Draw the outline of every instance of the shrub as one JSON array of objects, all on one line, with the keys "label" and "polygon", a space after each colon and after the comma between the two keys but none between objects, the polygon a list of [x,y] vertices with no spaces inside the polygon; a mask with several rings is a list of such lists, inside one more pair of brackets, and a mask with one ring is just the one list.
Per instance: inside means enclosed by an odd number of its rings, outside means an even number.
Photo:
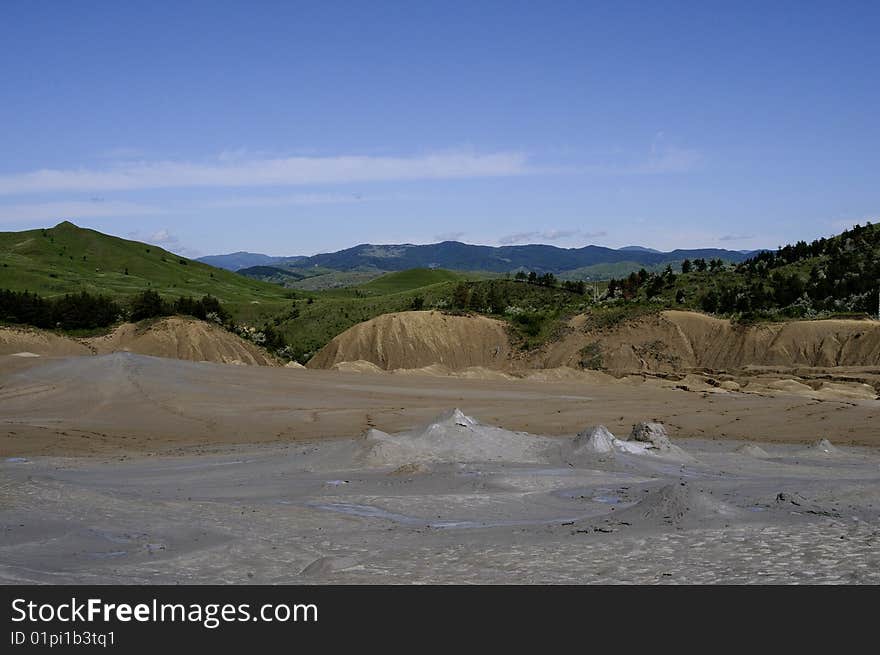
[{"label": "shrub", "polygon": [[133,322],[155,317],[168,315],[172,313],[172,309],[167,306],[159,294],[153,290],[145,290],[134,297],[131,302],[131,310],[130,317]]},{"label": "shrub", "polygon": [[47,329],[58,328],[70,330],[89,329],[111,325],[119,319],[122,310],[116,302],[105,296],[96,296],[83,292],[76,294],[70,294],[54,299],[45,299],[33,293],[3,290],[0,293],[0,319],[11,323],[24,324]]},{"label": "shrub", "polygon": [[579,365],[585,369],[599,370],[603,368],[603,362],[600,342],[594,341],[583,347],[580,351],[580,358]]},{"label": "shrub", "polygon": [[536,337],[540,332],[546,318],[545,314],[538,312],[523,312],[514,314],[513,321],[525,334],[531,337]]},{"label": "shrub", "polygon": [[452,295],[452,307],[456,309],[467,309],[469,305],[471,296],[471,290],[468,284],[461,282],[454,289]]}]

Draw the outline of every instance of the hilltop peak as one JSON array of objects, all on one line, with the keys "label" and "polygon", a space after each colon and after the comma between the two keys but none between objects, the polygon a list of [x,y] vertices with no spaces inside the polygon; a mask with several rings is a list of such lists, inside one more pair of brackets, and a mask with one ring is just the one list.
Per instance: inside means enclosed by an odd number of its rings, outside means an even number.
[{"label": "hilltop peak", "polygon": [[224,302],[249,303],[254,300],[280,301],[286,293],[281,287],[246,278],[193,262],[155,245],[117,237],[79,226],[69,221],[62,221],[49,228],[38,228],[22,232],[0,232],[0,262],[4,263],[2,286],[14,291],[27,291],[47,296],[96,290],[101,294],[116,297],[128,297],[142,290],[151,289],[169,297],[214,295]]},{"label": "hilltop peak", "polygon": [[656,249],[643,246],[635,245],[632,245],[619,248],[620,251],[631,251],[640,252],[658,253],[662,252]]}]

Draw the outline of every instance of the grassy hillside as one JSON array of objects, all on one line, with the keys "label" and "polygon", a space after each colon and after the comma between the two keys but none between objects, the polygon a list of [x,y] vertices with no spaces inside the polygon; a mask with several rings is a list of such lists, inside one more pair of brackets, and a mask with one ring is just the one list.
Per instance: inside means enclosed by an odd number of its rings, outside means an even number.
[{"label": "grassy hillside", "polygon": [[358,287],[361,291],[370,294],[382,295],[413,290],[445,282],[457,281],[464,278],[461,274],[443,269],[436,269],[417,268],[408,270],[386,274]]},{"label": "grassy hillside", "polygon": [[824,318],[840,315],[877,315],[880,280],[880,226],[869,224],[859,225],[836,236],[788,245],[773,252],[763,252],[736,265],[696,260],[682,263],[678,270],[668,269],[660,273],[645,271],[609,282],[609,292],[601,304],[623,308],[644,305],[656,308],[672,307],[697,310],[746,321]]},{"label": "grassy hillside", "polygon": [[308,269],[292,267],[288,270],[307,274],[307,277],[287,285],[291,288],[300,289],[306,291],[319,291],[337,289],[355,286],[368,282],[384,274],[384,271],[373,269],[342,271],[337,271],[329,269],[323,269],[319,267]]},{"label": "grassy hillside", "polygon": [[[869,225],[808,244],[802,242],[734,264],[716,260],[688,260],[677,266],[654,266],[605,283],[578,285],[540,276],[531,283],[484,272],[470,273],[431,268],[418,268],[383,274],[375,270],[330,271],[314,266],[308,271],[314,277],[295,281],[297,285],[327,277],[335,287],[296,291],[182,258],[157,247],[112,237],[64,223],[50,229],[0,234],[0,288],[33,291],[49,299],[82,290],[122,300],[148,288],[168,297],[213,295],[230,311],[235,324],[246,323],[282,337],[290,347],[285,352],[302,361],[352,325],[385,313],[421,309],[480,313],[506,320],[516,343],[522,348],[533,348],[557,336],[568,316],[588,311],[591,325],[604,328],[626,319],[667,308],[694,309],[744,320],[822,317],[839,313],[876,312],[876,287],[880,274],[880,228]],[[254,274],[293,279],[298,270],[287,266],[257,269]]]},{"label": "grassy hillside", "polygon": [[643,268],[649,272],[661,272],[669,263],[675,268],[680,267],[681,261],[675,261],[644,265],[633,261],[625,261],[616,263],[600,264],[578,268],[561,273],[557,276],[563,280],[601,281],[616,278],[624,277]]},{"label": "grassy hillside", "polygon": [[359,285],[313,292],[306,298],[295,300],[293,311],[275,318],[274,324],[290,345],[294,356],[302,362],[337,335],[356,324],[386,313],[402,311],[418,308],[441,307],[448,306],[455,285],[462,276],[448,271],[428,271],[422,270],[409,275],[407,271],[390,275]]},{"label": "grassy hillside", "polygon": [[363,285],[312,294],[309,298],[294,301],[295,309],[286,316],[279,316],[274,325],[284,336],[296,358],[303,362],[337,335],[356,324],[386,313],[418,309],[435,309],[457,312],[475,312],[503,319],[510,324],[513,335],[522,348],[532,347],[552,337],[565,317],[584,311],[590,306],[592,291],[583,296],[558,288],[547,288],[506,279],[482,279],[448,271],[417,269],[388,275]]},{"label": "grassy hillside", "polygon": [[413,308],[413,299],[417,296],[423,297],[427,307],[451,295],[451,282],[439,285],[435,285],[425,292],[421,289],[386,295],[358,297],[347,295],[337,296],[327,293],[316,294],[306,300],[295,301],[295,308],[290,315],[278,317],[275,324],[290,346],[295,357],[302,362],[337,335],[355,324],[385,313],[403,311]]},{"label": "grassy hillside", "polygon": [[279,285],[287,287],[298,281],[302,280],[305,276],[287,269],[271,266],[259,265],[240,269],[236,271],[237,274],[248,278]]},{"label": "grassy hillside", "polygon": [[317,294],[311,302],[297,301],[298,315],[281,322],[283,332],[301,358],[320,347],[337,334],[359,322],[387,312],[435,308],[456,311],[472,311],[506,320],[521,348],[533,348],[557,336],[568,316],[587,311],[591,327],[602,328],[667,308],[691,309],[727,316],[741,320],[785,320],[877,311],[876,287],[880,274],[880,227],[871,225],[844,232],[836,237],[787,246],[774,253],[766,252],[738,264],[701,258],[638,273],[599,286],[600,302],[594,303],[589,285],[581,295],[559,285],[543,286],[504,279],[485,280],[473,275],[436,270],[418,269],[389,274],[364,285]]},{"label": "grassy hillside", "polygon": [[[587,296],[499,278],[488,280],[485,272],[465,273],[428,267],[382,274],[378,271],[328,271],[312,267],[313,281],[328,276],[343,287],[306,291],[296,291],[180,257],[155,246],[109,236],[65,222],[51,228],[15,233],[0,233],[0,288],[33,292],[50,299],[81,291],[105,295],[124,303],[141,290],[154,290],[170,301],[180,296],[214,295],[229,310],[235,323],[244,323],[261,328],[267,321],[290,347],[289,352],[302,361],[348,327],[385,313],[416,309],[434,309],[478,312],[506,319],[525,347],[551,337],[561,318],[584,309]],[[251,271],[255,275],[288,280],[297,276],[297,270],[278,267],[261,267]]]},{"label": "grassy hillside", "polygon": [[63,222],[53,228],[0,233],[0,287],[20,291],[28,290],[49,298],[80,291],[96,294],[105,294],[121,299],[148,288],[168,297],[214,295],[237,316],[255,320],[273,315],[291,301],[285,297],[291,293],[278,286],[254,280],[181,257],[158,247],[107,235]]}]

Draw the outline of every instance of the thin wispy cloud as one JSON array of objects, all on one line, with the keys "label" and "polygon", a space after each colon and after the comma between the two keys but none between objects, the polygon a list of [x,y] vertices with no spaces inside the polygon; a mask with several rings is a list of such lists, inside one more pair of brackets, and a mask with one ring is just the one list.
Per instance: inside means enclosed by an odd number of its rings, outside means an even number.
[{"label": "thin wispy cloud", "polygon": [[72,220],[86,218],[109,218],[159,215],[167,212],[158,207],[123,201],[108,201],[101,199],[94,199],[90,201],[65,201],[9,205],[0,205],[0,223],[7,224],[14,223],[18,224],[41,223],[48,221]]},{"label": "thin wispy cloud", "polygon": [[640,153],[619,149],[610,153],[606,161],[587,164],[581,167],[581,171],[588,174],[605,175],[659,175],[687,173],[699,169],[706,159],[700,150],[668,144],[664,133],[659,131],[652,141],[649,149]]},{"label": "thin wispy cloud", "polygon": [[124,201],[112,201],[99,196],[92,197],[87,201],[73,200],[51,201],[39,203],[0,205],[0,224],[33,224],[71,220],[101,218],[121,218],[178,214],[207,209],[268,208],[291,206],[309,206],[331,204],[358,203],[364,199],[359,193],[343,194],[319,194],[315,193],[278,196],[254,196],[225,198],[185,205],[171,204],[160,206]]},{"label": "thin wispy cloud", "polygon": [[201,208],[221,209],[228,208],[245,208],[249,207],[258,208],[293,206],[305,206],[355,203],[363,201],[365,197],[359,193],[308,193],[278,196],[252,196],[224,198],[199,204]]},{"label": "thin wispy cloud", "polygon": [[665,131],[658,131],[653,139],[647,160],[634,167],[634,172],[663,174],[668,173],[679,173],[688,172],[699,166],[703,158],[702,153],[695,149],[679,147],[668,143]]},{"label": "thin wispy cloud", "polygon": [[177,236],[169,232],[169,229],[161,229],[151,235],[147,239],[148,241],[157,245],[170,246],[178,244],[179,240]]},{"label": "thin wispy cloud", "polygon": [[654,175],[677,174],[690,172],[699,168],[704,159],[702,154],[699,150],[667,147],[660,149],[652,149],[650,154],[640,159],[633,159],[625,162],[588,165],[583,169],[585,173],[604,175]]},{"label": "thin wispy cloud", "polygon": [[152,232],[132,231],[127,234],[128,238],[134,240],[152,244],[160,247],[176,254],[191,258],[195,258],[201,256],[202,252],[196,249],[190,248],[183,244],[178,236],[167,228],[162,228]]},{"label": "thin wispy cloud", "polygon": [[433,237],[436,242],[453,241],[458,241],[467,234],[462,231],[455,231],[451,232],[447,232],[438,234]]},{"label": "thin wispy cloud", "polygon": [[391,181],[477,178],[525,175],[537,171],[529,166],[526,155],[518,152],[501,152],[485,154],[449,152],[408,157],[378,156],[295,157],[262,159],[241,159],[233,156],[207,163],[167,161],[128,163],[103,168],[49,169],[0,176],[0,195],[52,192],[87,192],[169,188],[213,187],[248,187],[317,185]]},{"label": "thin wispy cloud", "polygon": [[747,234],[730,234],[719,237],[719,241],[726,241],[724,242],[732,241],[736,241],[747,240],[755,238],[755,235]]},{"label": "thin wispy cloud", "polygon": [[703,160],[702,154],[694,149],[667,147],[651,151],[651,156],[643,163],[633,167],[632,172],[650,174],[684,173],[696,169]]},{"label": "thin wispy cloud", "polygon": [[548,241],[557,241],[575,238],[587,239],[607,236],[606,231],[589,232],[573,229],[560,230],[556,229],[551,230],[522,232],[506,235],[499,238],[497,242],[502,245],[508,245],[530,243],[538,243]]}]

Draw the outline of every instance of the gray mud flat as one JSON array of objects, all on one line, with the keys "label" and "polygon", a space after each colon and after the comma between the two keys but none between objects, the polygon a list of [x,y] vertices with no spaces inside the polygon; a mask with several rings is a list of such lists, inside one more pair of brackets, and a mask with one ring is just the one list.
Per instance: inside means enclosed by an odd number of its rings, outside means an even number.
[{"label": "gray mud flat", "polygon": [[[481,425],[453,412],[419,431],[389,435],[374,430],[362,438],[280,446],[244,446],[216,456],[137,457],[123,461],[31,457],[0,460],[0,580],[4,583],[757,583],[880,583],[880,456],[872,449],[839,447],[832,452],[800,445],[762,444],[760,452],[734,441],[680,441],[686,451],[668,457],[630,452],[574,453],[571,438],[543,437]],[[466,453],[491,455],[490,461],[462,460]]]}]

